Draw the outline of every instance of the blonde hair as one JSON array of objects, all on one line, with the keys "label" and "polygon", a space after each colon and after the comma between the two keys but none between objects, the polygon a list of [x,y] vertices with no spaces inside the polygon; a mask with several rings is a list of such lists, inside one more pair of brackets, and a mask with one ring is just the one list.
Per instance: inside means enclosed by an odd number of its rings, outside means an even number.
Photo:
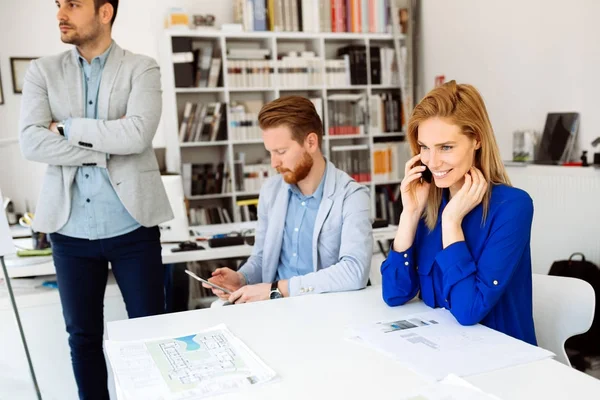
[{"label": "blonde hair", "polygon": [[[483,216],[482,223],[484,223],[488,212],[491,193],[491,184],[498,184],[512,185],[504,167],[485,105],[480,93],[473,86],[466,84],[458,84],[452,80],[430,91],[419,103],[414,109],[408,123],[408,139],[413,155],[420,153],[420,147],[418,143],[418,133],[419,125],[427,119],[436,117],[444,119],[460,128],[461,133],[475,139],[480,142],[480,148],[475,152],[474,166],[482,172],[488,184],[488,189],[483,199]],[[429,229],[433,230],[437,222],[439,210],[442,198],[442,189],[431,184],[426,208],[423,216]]]}]

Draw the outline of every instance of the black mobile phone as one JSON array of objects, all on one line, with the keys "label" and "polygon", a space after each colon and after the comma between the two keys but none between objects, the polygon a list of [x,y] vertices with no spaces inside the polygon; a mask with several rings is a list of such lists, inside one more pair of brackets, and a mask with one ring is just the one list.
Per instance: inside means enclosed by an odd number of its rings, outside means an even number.
[{"label": "black mobile phone", "polygon": [[[426,168],[422,173],[422,178],[425,182],[430,183],[432,182],[432,173],[428,167],[426,166],[424,167]],[[421,165],[422,165],[424,166],[425,165],[421,163]]]}]

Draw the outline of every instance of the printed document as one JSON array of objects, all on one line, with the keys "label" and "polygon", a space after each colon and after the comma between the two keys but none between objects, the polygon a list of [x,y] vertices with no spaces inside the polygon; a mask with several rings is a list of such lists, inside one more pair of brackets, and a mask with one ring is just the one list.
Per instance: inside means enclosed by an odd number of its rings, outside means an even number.
[{"label": "printed document", "polygon": [[393,321],[371,323],[350,329],[349,338],[392,356],[407,367],[425,377],[440,380],[452,373],[462,377],[553,357],[553,353],[518,340],[482,325],[461,326],[447,309],[437,309],[423,313],[415,314]]},{"label": "printed document", "polygon": [[119,400],[140,399],[151,400],[155,399],[166,400],[194,400],[242,389],[250,386],[267,382],[274,378],[276,374],[265,364],[242,342],[230,332],[223,323],[214,327],[195,334],[174,338],[167,338],[125,342],[106,340],[105,347],[114,373]]}]

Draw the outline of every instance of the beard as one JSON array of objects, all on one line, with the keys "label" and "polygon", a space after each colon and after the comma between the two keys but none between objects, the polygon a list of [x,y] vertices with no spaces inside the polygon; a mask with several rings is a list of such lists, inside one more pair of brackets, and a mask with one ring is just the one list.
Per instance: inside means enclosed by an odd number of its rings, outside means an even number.
[{"label": "beard", "polygon": [[293,170],[288,169],[286,168],[278,167],[277,170],[282,175],[285,182],[289,184],[296,184],[306,178],[310,172],[314,163],[312,157],[305,151],[301,159],[298,161]]},{"label": "beard", "polygon": [[59,24],[59,26],[66,26],[72,29],[64,33],[61,32],[61,40],[63,43],[70,44],[77,46],[81,46],[87,43],[95,41],[101,34],[101,25],[97,21],[93,25],[82,31],[81,28],[77,28],[69,24],[63,23]]}]

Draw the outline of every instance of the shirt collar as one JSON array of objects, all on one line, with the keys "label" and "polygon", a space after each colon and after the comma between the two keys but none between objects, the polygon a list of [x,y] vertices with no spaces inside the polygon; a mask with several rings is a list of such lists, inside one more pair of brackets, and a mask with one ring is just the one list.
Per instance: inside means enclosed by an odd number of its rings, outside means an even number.
[{"label": "shirt collar", "polygon": [[[103,69],[109,54],[112,49],[114,42],[112,40],[111,44],[107,50],[102,54],[92,59],[92,64],[97,58],[100,62],[101,69],[102,67]],[[77,56],[81,66],[86,65],[83,63],[87,63],[87,60],[81,56],[77,48],[78,47],[74,47],[74,51],[76,56]]]},{"label": "shirt collar", "polygon": [[297,196],[302,199],[306,198],[307,199],[312,197],[313,198],[320,202],[323,196],[324,189],[324,185],[326,178],[327,172],[327,168],[325,168],[324,174],[318,187],[315,192],[311,195],[307,196],[303,195],[297,185],[293,184],[289,185],[289,191]]}]

